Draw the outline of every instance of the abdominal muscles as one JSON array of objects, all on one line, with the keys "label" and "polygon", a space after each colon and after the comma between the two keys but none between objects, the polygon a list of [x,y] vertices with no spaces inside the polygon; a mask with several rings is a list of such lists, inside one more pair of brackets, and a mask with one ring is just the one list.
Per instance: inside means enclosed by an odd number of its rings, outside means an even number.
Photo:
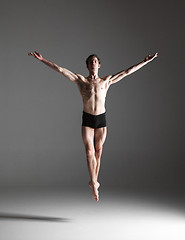
[{"label": "abdominal muscles", "polygon": [[100,86],[94,86],[90,88],[86,88],[86,90],[82,92],[81,93],[83,101],[84,109],[83,109],[84,111],[94,115],[97,115],[105,112],[105,106],[106,90]]}]

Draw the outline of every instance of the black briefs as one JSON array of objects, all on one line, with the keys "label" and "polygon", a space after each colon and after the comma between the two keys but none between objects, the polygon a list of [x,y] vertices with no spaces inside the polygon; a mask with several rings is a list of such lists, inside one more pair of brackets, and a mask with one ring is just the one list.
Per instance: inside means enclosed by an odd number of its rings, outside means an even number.
[{"label": "black briefs", "polygon": [[97,115],[93,115],[85,112],[83,110],[82,122],[82,126],[87,126],[95,129],[98,128],[106,127],[106,113],[101,114]]}]

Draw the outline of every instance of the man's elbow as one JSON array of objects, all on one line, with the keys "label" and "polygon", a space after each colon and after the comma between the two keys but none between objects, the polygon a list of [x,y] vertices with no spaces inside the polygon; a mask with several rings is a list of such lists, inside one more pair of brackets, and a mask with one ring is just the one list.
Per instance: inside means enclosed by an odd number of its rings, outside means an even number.
[{"label": "man's elbow", "polygon": [[63,73],[63,68],[58,66],[57,69],[57,70],[59,73]]},{"label": "man's elbow", "polygon": [[124,77],[127,76],[132,73],[132,69],[128,68],[130,69],[125,70],[124,75]]}]

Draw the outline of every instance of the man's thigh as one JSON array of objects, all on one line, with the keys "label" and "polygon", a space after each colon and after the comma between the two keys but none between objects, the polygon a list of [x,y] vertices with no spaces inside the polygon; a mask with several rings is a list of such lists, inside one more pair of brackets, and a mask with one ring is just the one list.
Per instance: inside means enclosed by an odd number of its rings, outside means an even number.
[{"label": "man's thigh", "polygon": [[94,134],[94,142],[95,148],[102,148],[104,143],[106,139],[107,133],[107,127],[102,127],[104,128],[99,128],[95,129]]},{"label": "man's thigh", "polygon": [[83,126],[82,127],[82,136],[83,142],[87,150],[87,148],[94,148],[94,137],[95,133],[94,129],[89,127]]}]

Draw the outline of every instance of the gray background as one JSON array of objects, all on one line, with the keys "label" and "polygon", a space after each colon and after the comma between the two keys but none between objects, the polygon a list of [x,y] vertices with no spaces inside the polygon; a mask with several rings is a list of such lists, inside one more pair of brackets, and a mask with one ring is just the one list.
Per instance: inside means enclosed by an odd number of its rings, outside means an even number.
[{"label": "gray background", "polygon": [[0,16],[1,39],[0,50],[1,54],[0,103],[0,186],[31,185],[39,186],[44,185],[87,185],[88,175],[84,149],[81,138],[81,123],[82,103],[81,98],[76,86],[59,74],[26,54],[30,51],[38,51],[47,59],[69,69],[74,72],[88,75],[84,61],[90,53],[97,53],[101,59],[102,65],[100,76],[112,74],[129,67],[143,60],[146,55],[159,52],[159,57],[145,67],[114,85],[110,89],[107,96],[107,104],[108,136],[104,149],[100,180],[104,185],[123,186],[128,185],[141,186],[146,185],[165,186],[184,186],[185,182],[184,173],[185,166],[184,159],[184,95],[185,53],[184,49],[185,37],[184,1],[93,1],[66,1],[1,1]]}]

